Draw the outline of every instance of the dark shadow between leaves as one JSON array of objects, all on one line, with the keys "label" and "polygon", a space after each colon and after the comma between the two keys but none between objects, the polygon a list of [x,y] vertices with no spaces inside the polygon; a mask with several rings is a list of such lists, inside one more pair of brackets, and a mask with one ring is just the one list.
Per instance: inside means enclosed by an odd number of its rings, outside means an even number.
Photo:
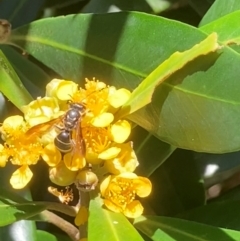
[{"label": "dark shadow between leaves", "polygon": [[150,177],[152,184],[152,191],[151,195],[147,199],[148,203],[152,208],[154,212],[158,215],[165,216],[169,216],[173,217],[179,213],[204,205],[205,201],[205,192],[204,187],[201,181],[201,178],[198,172],[197,167],[193,159],[192,151],[177,149]]}]

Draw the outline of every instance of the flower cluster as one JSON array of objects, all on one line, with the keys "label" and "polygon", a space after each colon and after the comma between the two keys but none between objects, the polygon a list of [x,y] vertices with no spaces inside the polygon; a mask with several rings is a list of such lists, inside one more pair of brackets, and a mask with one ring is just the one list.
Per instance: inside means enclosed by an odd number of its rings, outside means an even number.
[{"label": "flower cluster", "polygon": [[[0,128],[2,138],[5,142],[0,148],[0,166],[4,167],[9,160],[13,165],[21,166],[12,174],[10,182],[13,187],[19,189],[27,185],[33,175],[28,165],[35,165],[39,160],[44,160],[50,167],[50,180],[59,186],[66,186],[75,183],[80,190],[89,191],[96,188],[99,182],[101,195],[107,208],[115,212],[121,212],[128,217],[134,218],[142,214],[143,208],[140,202],[136,199],[136,195],[140,197],[148,196],[151,191],[151,182],[146,178],[137,176],[134,171],[139,164],[132,145],[128,139],[131,132],[131,124],[126,120],[115,120],[115,114],[129,98],[131,93],[126,89],[117,89],[113,86],[108,86],[104,83],[94,80],[86,80],[85,88],[79,88],[77,84],[71,81],[54,79],[47,85],[45,98],[38,98],[22,108],[24,116],[12,116],[7,118]],[[78,103],[77,108],[81,109],[78,117],[74,117],[74,103]],[[67,151],[63,152],[64,147]]]}]

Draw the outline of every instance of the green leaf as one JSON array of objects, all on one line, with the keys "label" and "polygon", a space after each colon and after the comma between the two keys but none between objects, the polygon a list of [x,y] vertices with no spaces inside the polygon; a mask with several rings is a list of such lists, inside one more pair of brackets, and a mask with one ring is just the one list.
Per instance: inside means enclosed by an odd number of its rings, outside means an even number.
[{"label": "green leaf", "polygon": [[96,198],[90,201],[90,213],[88,227],[88,241],[104,241],[108,240],[115,241],[123,241],[130,240],[139,241],[143,241],[140,235],[137,231],[127,219],[126,217],[119,213],[115,213],[110,211],[103,208],[100,198]]},{"label": "green leaf", "polygon": [[13,224],[2,227],[0,227],[0,240],[9,241],[27,241],[32,240],[30,241],[35,241],[37,240],[36,227],[35,222],[34,222],[23,220],[15,222]]},{"label": "green leaf", "polygon": [[[132,90],[160,64],[170,57],[176,51],[182,52],[191,48],[208,36],[200,30],[179,22],[141,13],[122,13],[108,14],[82,14],[41,20],[13,31],[11,39],[15,44],[19,45],[39,60],[67,79],[74,80],[82,84],[85,77],[91,78],[95,77],[117,87],[124,87]],[[203,152],[221,153],[235,151],[240,149],[240,130],[239,126],[240,110],[239,80],[240,72],[239,64],[240,60],[239,54],[226,47],[217,52],[199,57],[190,62],[171,76],[155,89],[151,103],[129,117],[133,121],[147,130],[155,136],[164,141],[178,147]]]},{"label": "green leaf", "polygon": [[238,0],[215,0],[214,4],[211,7],[205,15],[201,21],[199,25],[200,27],[218,19],[219,18],[223,17],[223,16],[233,12],[237,10],[240,10],[240,1]]},{"label": "green leaf", "polygon": [[[85,14],[69,15],[65,17],[49,18],[43,19],[12,31],[11,40],[14,44],[18,45],[27,50],[26,51],[64,77],[82,83],[86,77],[90,78],[95,77],[103,81],[111,80],[111,83],[121,87],[124,86],[132,90],[140,83],[141,79],[145,77],[172,54],[177,51],[183,51],[189,49],[207,37],[202,32],[184,24],[147,14],[130,12],[122,13],[102,14]],[[187,41],[183,41],[180,45],[176,45],[176,37],[180,38],[188,35]],[[140,40],[144,37],[145,41]],[[78,30],[81,25],[81,31]]]},{"label": "green leaf", "polygon": [[0,91],[16,106],[17,106],[20,110],[21,106],[28,104],[32,99],[31,95],[30,95],[21,82],[14,70],[5,56],[1,50],[0,51]]},{"label": "green leaf", "polygon": [[[25,220],[21,220],[0,228],[0,240],[9,241],[27,241],[31,240],[36,241],[36,223],[31,221]],[[0,171],[0,181],[1,185],[0,192],[0,201],[4,196],[4,199],[9,198],[7,199],[13,200],[18,203],[23,203],[27,201],[25,200],[32,200],[31,198],[31,194],[28,188],[24,188],[23,190],[13,190],[9,182],[9,177],[15,168],[11,165],[6,165],[5,168],[1,168]],[[5,217],[6,216],[1,216],[5,214],[5,212],[2,213],[2,208],[0,208],[0,224]],[[24,232],[19,232],[19,230],[24,230]],[[1,202],[0,205],[1,207]]]},{"label": "green leaf", "polygon": [[5,226],[14,222],[19,221],[17,220],[27,219],[46,209],[46,205],[37,205],[34,203],[28,201],[23,198],[8,191],[3,189],[1,189],[0,196],[0,214],[1,212],[0,219],[0,227]]},{"label": "green leaf", "polygon": [[213,33],[200,43],[195,45],[190,49],[183,52],[176,52],[173,54],[166,60],[162,63],[141,82],[138,87],[134,89],[131,95],[129,100],[125,103],[117,114],[116,118],[121,118],[134,112],[143,107],[151,102],[151,99],[156,86],[162,83],[170,76],[187,64],[189,62],[195,59],[201,55],[205,55],[211,52],[216,51],[219,47],[217,40],[217,34]]},{"label": "green leaf", "polygon": [[64,235],[56,234],[49,233],[45,231],[41,230],[37,230],[37,241],[44,241],[42,240],[47,241],[71,241],[71,240],[68,236]]},{"label": "green leaf", "polygon": [[219,37],[219,41],[220,41],[224,44],[234,44],[232,43],[240,44],[240,33],[239,26],[240,10],[224,16],[200,28],[202,30],[208,34],[209,34],[213,32],[217,32]]},{"label": "green leaf", "polygon": [[225,201],[217,202],[210,204],[184,212],[176,216],[179,218],[181,218],[197,222],[203,223],[209,225],[216,226],[224,228],[232,229],[240,231],[240,225],[239,220],[240,216],[240,212],[239,208],[240,202],[239,200],[235,201],[232,201],[226,200]]},{"label": "green leaf", "polygon": [[148,177],[160,166],[166,161],[171,154],[175,151],[176,147],[170,145],[166,143],[161,141],[149,133],[139,126],[136,126],[132,131],[131,138],[130,138],[133,142],[133,146],[137,156],[140,165],[138,166],[136,171],[138,175],[146,176]]},{"label": "green leaf", "polygon": [[240,232],[235,231],[221,228],[218,228],[194,222],[192,222],[175,218],[164,217],[150,216],[142,217],[135,220],[134,225],[135,227],[145,234],[150,237],[155,241],[173,241],[177,240],[192,241],[212,241],[221,240],[228,241],[239,240],[240,236]]},{"label": "green leaf", "polygon": [[36,97],[41,96],[44,94],[46,84],[50,82],[50,77],[39,67],[35,64],[30,61],[27,57],[20,54],[12,48],[11,47],[2,45],[0,47],[10,63],[18,75],[24,85],[31,94],[31,95]]}]

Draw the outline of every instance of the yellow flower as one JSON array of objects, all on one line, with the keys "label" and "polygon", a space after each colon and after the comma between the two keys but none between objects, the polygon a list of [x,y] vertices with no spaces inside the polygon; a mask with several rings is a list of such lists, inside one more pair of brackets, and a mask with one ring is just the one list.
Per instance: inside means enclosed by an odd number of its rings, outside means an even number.
[{"label": "yellow flower", "polygon": [[108,100],[111,106],[115,108],[119,108],[120,107],[127,102],[130,97],[131,93],[129,90],[122,88],[117,90],[114,88],[112,88],[108,98]]},{"label": "yellow flower", "polygon": [[88,210],[85,206],[81,206],[76,216],[74,221],[76,226],[84,225],[88,220],[89,215],[89,211]]},{"label": "yellow flower", "polygon": [[117,147],[120,149],[118,155],[117,155],[111,159],[106,159],[105,163],[104,164],[108,171],[113,174],[117,174],[125,172],[133,172],[139,164],[135,153],[132,147],[132,142],[129,142],[125,144],[118,144],[114,146]]},{"label": "yellow flower", "polygon": [[54,167],[58,165],[60,162],[62,158],[60,151],[58,150],[54,144],[55,143],[50,143],[44,147],[42,155],[41,155],[43,159],[50,167]]},{"label": "yellow flower", "polygon": [[[86,177],[88,185],[90,183],[89,174],[86,169],[90,164],[94,165],[104,163],[110,173],[117,174],[124,172],[133,172],[138,164],[136,156],[130,143],[124,144],[129,137],[131,130],[131,126],[129,122],[125,120],[114,120],[114,113],[130,98],[130,91],[123,89],[117,89],[113,86],[108,86],[104,83],[95,79],[91,80],[86,79],[85,89],[78,87],[78,84],[68,80],[53,79],[46,87],[46,96],[42,98],[38,98],[22,108],[25,116],[13,116],[6,119],[0,129],[2,138],[5,142],[4,145],[0,145],[0,166],[4,167],[9,159],[15,165],[21,166],[14,174],[11,179],[11,184],[17,188],[22,187],[28,183],[32,174],[28,166],[37,163],[42,158],[50,167],[50,176],[52,181],[61,185],[66,185],[72,183],[74,178],[78,181]],[[68,116],[71,107],[71,103],[76,104],[83,105],[83,109],[78,120]],[[65,142],[57,138],[62,131],[66,131],[69,134],[66,140],[68,147],[66,152],[62,153],[56,144],[56,140],[64,146]],[[76,178],[76,172],[80,173]],[[71,127],[72,122],[76,124]],[[96,181],[92,187],[95,187]],[[85,185],[84,181],[81,185]]]},{"label": "yellow flower", "polygon": [[46,96],[51,97],[57,98],[59,102],[60,101],[66,101],[70,99],[71,99],[72,95],[77,91],[78,87],[79,86],[75,83],[71,81],[64,80],[58,79],[53,79],[46,87]]},{"label": "yellow flower", "polygon": [[107,208],[114,212],[121,212],[126,216],[130,218],[135,218],[139,216],[143,213],[143,207],[139,201],[135,199],[136,195],[140,197],[144,197],[148,196],[151,192],[152,187],[151,183],[148,178],[138,176],[134,173],[126,172],[127,173],[122,173],[118,175],[113,176],[109,176],[103,180],[100,186],[101,195],[104,199],[104,203]]},{"label": "yellow flower", "polygon": [[113,141],[117,143],[122,143],[126,141],[129,136],[131,132],[131,126],[129,122],[125,120],[119,120],[113,124],[109,129],[109,131]]},{"label": "yellow flower", "polygon": [[28,166],[29,165],[33,165],[37,163],[42,153],[43,148],[40,142],[38,136],[34,135],[28,137],[24,134],[27,130],[26,124],[22,116],[11,116],[4,120],[0,130],[5,141],[4,146],[1,146],[0,153],[1,158],[0,161],[2,167],[8,160],[14,165],[22,166],[14,172],[10,180],[11,185],[16,189],[23,188],[30,181],[32,177],[32,173]]},{"label": "yellow flower", "polygon": [[49,170],[49,177],[52,182],[60,186],[66,186],[70,185],[75,181],[77,174],[76,170],[75,172],[68,169],[63,162],[60,162],[57,166],[53,167],[52,166]]},{"label": "yellow flower", "polygon": [[21,189],[26,186],[31,179],[33,175],[33,174],[27,165],[23,165],[13,173],[10,179],[10,184],[11,184],[13,188],[17,189]]},{"label": "yellow flower", "polygon": [[46,122],[63,114],[63,112],[60,112],[60,109],[56,99],[54,98],[49,97],[45,97],[43,98],[38,98],[27,105],[22,107],[25,119],[29,125],[30,126],[34,126],[38,124]]}]

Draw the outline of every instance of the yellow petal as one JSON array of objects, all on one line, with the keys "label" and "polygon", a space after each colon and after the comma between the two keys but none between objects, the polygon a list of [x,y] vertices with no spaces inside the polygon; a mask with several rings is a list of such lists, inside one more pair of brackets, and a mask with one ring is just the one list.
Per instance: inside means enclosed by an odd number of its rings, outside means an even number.
[{"label": "yellow petal", "polygon": [[24,116],[26,120],[30,125],[31,126],[45,122],[53,118],[57,117],[59,112],[60,112],[60,109],[58,104],[56,98],[48,97],[44,97],[42,98],[38,98],[27,105],[22,107],[22,111],[24,112]]},{"label": "yellow petal", "polygon": [[17,189],[21,189],[25,187],[29,182],[31,179],[33,175],[32,171],[30,169],[27,165],[23,165],[25,166],[22,166],[13,173],[10,179],[10,184],[11,184],[13,188]]},{"label": "yellow petal", "polygon": [[112,202],[108,199],[104,199],[104,205],[110,210],[116,213],[122,212],[122,208],[118,206]]},{"label": "yellow petal", "polygon": [[73,153],[71,152],[64,155],[64,162],[67,168],[72,171],[77,171],[85,167],[86,163],[86,158],[85,160],[84,156],[79,153]]},{"label": "yellow petal", "polygon": [[91,120],[91,124],[96,127],[106,127],[110,125],[110,124],[114,119],[114,117],[112,113],[104,112],[106,113],[103,113],[99,115]]},{"label": "yellow petal", "polygon": [[130,97],[131,93],[129,90],[122,88],[117,90],[113,93],[114,94],[109,95],[108,100],[110,105],[114,107],[114,108],[118,108],[127,102]]},{"label": "yellow petal", "polygon": [[60,152],[53,143],[51,143],[47,145],[44,149],[42,155],[41,155],[44,161],[51,167],[58,165],[59,162],[61,161],[62,157]]},{"label": "yellow petal", "polygon": [[60,82],[56,91],[57,98],[60,100],[70,100],[73,95],[77,90],[78,89],[78,85],[75,83],[71,81],[64,81]]},{"label": "yellow petal", "polygon": [[140,216],[141,214],[142,216],[143,210],[144,210],[142,205],[141,204],[138,200],[136,200],[132,201],[130,204],[129,203],[126,207],[123,212],[124,215],[129,218],[136,218]]},{"label": "yellow petal", "polygon": [[98,158],[98,154],[92,151],[87,149],[85,157],[88,162],[89,163],[93,165],[97,165],[103,162],[102,161],[102,160]]},{"label": "yellow petal", "polygon": [[126,172],[122,173],[116,176],[115,178],[120,178],[133,179],[137,179],[138,177],[135,173],[129,172]]},{"label": "yellow petal", "polygon": [[135,153],[133,149],[132,148],[132,144],[133,143],[129,142],[124,144],[119,144],[118,147],[121,148],[121,152],[115,158],[107,160],[105,160],[104,165],[109,172],[113,174],[117,174],[127,172],[133,172],[139,164]]},{"label": "yellow petal", "polygon": [[37,116],[39,117],[35,117],[28,119],[28,123],[30,127],[32,127],[38,125],[38,124],[48,122],[50,120],[49,117],[45,116]]},{"label": "yellow petal", "polygon": [[4,153],[4,147],[1,143],[0,145],[0,167],[5,167],[7,161],[9,156]]},{"label": "yellow petal", "polygon": [[5,119],[2,125],[3,128],[9,129],[13,129],[13,130],[18,128],[24,124],[24,120],[22,116],[16,115],[15,116],[11,116]]},{"label": "yellow petal", "polygon": [[122,148],[116,147],[111,147],[106,150],[102,152],[98,155],[98,159],[99,158],[103,160],[106,160],[111,159],[115,157],[120,153],[121,149]]},{"label": "yellow petal", "polygon": [[126,141],[126,140],[129,136],[131,132],[131,126],[129,122],[125,120],[119,120],[111,126],[110,130],[112,137],[113,141],[117,143],[122,143]]},{"label": "yellow petal", "polygon": [[81,206],[74,221],[77,227],[78,226],[85,224],[88,220],[89,213],[88,209],[85,206]]},{"label": "yellow petal", "polygon": [[61,162],[55,167],[53,167],[49,169],[49,177],[52,182],[60,186],[67,186],[72,184],[75,180],[77,174],[76,170],[75,172],[68,169],[63,162]]},{"label": "yellow petal", "polygon": [[46,85],[46,96],[51,97],[56,97],[56,91],[60,83],[64,81],[65,80],[59,79],[55,79],[57,78],[53,79]]},{"label": "yellow petal", "polygon": [[105,193],[108,187],[111,180],[111,175],[110,175],[107,177],[101,182],[100,187],[100,191],[102,196],[104,197],[105,195]]},{"label": "yellow petal", "polygon": [[136,194],[140,197],[145,197],[149,195],[151,193],[152,189],[152,185],[149,179],[147,178],[138,176],[138,178],[134,180],[133,181],[134,186],[136,191]]}]

